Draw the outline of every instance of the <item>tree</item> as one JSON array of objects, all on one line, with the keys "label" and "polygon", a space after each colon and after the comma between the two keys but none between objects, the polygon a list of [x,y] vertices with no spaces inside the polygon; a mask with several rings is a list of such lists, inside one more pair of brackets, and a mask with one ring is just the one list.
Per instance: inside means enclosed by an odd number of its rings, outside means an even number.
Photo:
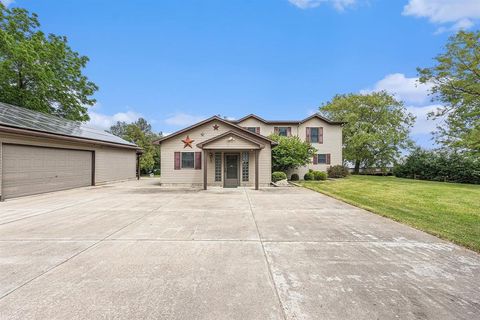
[{"label": "tree", "polygon": [[151,126],[144,118],[139,118],[137,121],[129,124],[125,122],[118,121],[115,125],[111,126],[109,132],[135,144],[142,148],[144,152],[140,160],[140,168],[143,173],[150,173],[154,168],[159,168],[160,162],[160,152],[159,148],[152,145],[152,142],[162,137],[162,133],[157,134],[153,133]]},{"label": "tree", "polygon": [[279,143],[272,149],[272,165],[273,171],[279,171],[286,172],[290,169],[297,168],[301,166],[304,166],[311,162],[316,150],[309,142],[304,142],[298,136],[286,137],[275,135],[271,135],[269,138]]},{"label": "tree", "polygon": [[446,51],[435,58],[436,65],[429,68],[418,68],[421,83],[428,83],[433,85],[431,92],[434,100],[440,101],[443,106],[430,114],[433,119],[443,118],[445,123],[437,128],[436,140],[444,146],[473,151],[480,152],[480,31],[472,32],[461,31],[450,38],[446,46]]},{"label": "tree", "polygon": [[42,112],[52,114],[73,120],[85,121],[90,120],[86,109],[97,101],[91,97],[98,88],[82,74],[82,70],[90,59],[72,50],[69,46],[66,37],[52,34],[46,35],[40,30],[40,25],[36,14],[30,14],[27,10],[19,8],[8,9],[0,2],[0,101]]},{"label": "tree", "polygon": [[415,118],[412,114],[406,112],[404,105],[386,92],[382,91],[364,95],[356,94],[337,95],[329,102],[320,107],[321,113],[333,120],[346,122],[343,128],[344,160],[355,164],[355,173],[359,173],[360,166],[367,167],[378,166],[383,168],[394,163],[402,149],[410,147],[412,142],[409,138],[410,129],[413,125]]},{"label": "tree", "polygon": [[154,148],[150,139],[137,125],[133,123],[126,126],[125,131],[124,139],[134,143],[143,149],[143,153],[140,159],[140,168],[143,173],[149,172],[153,170],[155,164],[154,159]]}]

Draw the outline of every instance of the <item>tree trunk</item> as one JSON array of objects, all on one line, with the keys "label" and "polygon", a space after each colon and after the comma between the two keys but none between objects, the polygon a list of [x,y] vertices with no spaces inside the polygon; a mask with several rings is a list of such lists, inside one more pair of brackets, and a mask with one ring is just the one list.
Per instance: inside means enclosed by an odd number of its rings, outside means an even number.
[{"label": "tree trunk", "polygon": [[359,174],[360,162],[360,160],[355,160],[354,174]]}]

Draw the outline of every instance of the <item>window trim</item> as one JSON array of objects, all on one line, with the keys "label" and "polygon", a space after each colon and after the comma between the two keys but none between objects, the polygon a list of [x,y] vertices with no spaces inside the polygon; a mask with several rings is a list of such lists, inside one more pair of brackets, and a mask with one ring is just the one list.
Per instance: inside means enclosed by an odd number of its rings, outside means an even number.
[{"label": "window trim", "polygon": [[[180,169],[191,169],[195,170],[195,152],[193,151],[184,151],[186,152],[181,152],[180,159]],[[183,162],[183,155],[189,153],[193,155],[192,164],[194,165],[191,167],[184,167]]]}]

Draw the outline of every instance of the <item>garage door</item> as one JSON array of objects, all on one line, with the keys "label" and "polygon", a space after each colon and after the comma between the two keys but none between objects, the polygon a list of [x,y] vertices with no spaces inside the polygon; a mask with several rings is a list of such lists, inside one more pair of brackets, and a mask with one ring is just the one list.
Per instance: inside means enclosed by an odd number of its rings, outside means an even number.
[{"label": "garage door", "polygon": [[77,187],[88,186],[92,185],[92,151],[87,151],[39,147],[3,144],[2,157],[2,191],[4,198],[8,198],[73,188]]}]

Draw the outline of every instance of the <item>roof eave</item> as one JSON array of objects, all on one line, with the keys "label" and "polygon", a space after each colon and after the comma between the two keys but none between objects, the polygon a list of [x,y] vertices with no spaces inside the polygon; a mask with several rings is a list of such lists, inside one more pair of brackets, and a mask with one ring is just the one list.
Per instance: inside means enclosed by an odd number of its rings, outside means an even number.
[{"label": "roof eave", "polygon": [[130,149],[137,150],[143,150],[136,145],[130,144],[123,144],[92,139],[76,137],[46,132],[30,129],[21,128],[0,124],[0,132],[4,132],[8,133],[26,135],[30,136],[39,137],[58,139],[75,142],[88,143],[103,145],[112,146],[120,148]]}]

